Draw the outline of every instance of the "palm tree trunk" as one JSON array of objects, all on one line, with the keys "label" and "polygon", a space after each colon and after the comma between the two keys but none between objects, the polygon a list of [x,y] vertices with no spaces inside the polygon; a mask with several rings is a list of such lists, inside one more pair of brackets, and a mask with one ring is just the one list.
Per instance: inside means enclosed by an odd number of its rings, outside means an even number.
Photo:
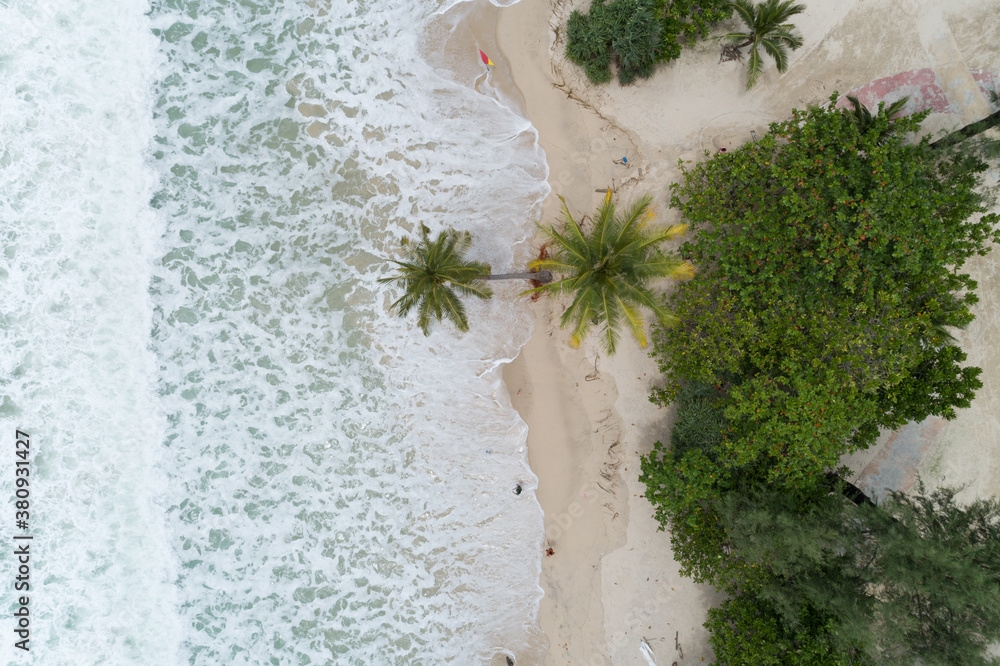
[{"label": "palm tree trunk", "polygon": [[528,280],[540,282],[542,284],[546,284],[552,282],[552,272],[546,271],[520,273],[500,274],[493,274],[483,277],[483,279],[490,280]]},{"label": "palm tree trunk", "polygon": [[1000,124],[1000,111],[997,111],[983,119],[970,124],[930,144],[931,149],[937,149],[949,147],[987,130]]},{"label": "palm tree trunk", "polygon": [[841,492],[845,498],[849,500],[858,506],[866,506],[876,507],[875,502],[860,489],[855,485],[833,472],[827,472],[826,477],[827,481],[826,485],[830,487],[834,487],[839,484],[842,484]]}]

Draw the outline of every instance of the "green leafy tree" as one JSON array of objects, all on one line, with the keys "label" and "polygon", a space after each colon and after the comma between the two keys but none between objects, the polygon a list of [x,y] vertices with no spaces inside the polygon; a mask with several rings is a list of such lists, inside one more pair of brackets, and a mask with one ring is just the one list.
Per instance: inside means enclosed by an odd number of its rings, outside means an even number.
[{"label": "green leafy tree", "polygon": [[746,84],[747,91],[756,84],[763,70],[763,57],[761,49],[774,60],[779,72],[786,72],[788,64],[788,50],[797,50],[803,43],[802,38],[788,21],[793,16],[805,10],[805,5],[796,4],[791,0],[769,0],[756,4],[748,0],[734,0],[731,7],[746,25],[747,31],[726,34],[721,38],[732,45],[738,51],[745,47],[750,47]]},{"label": "green leafy tree", "polygon": [[430,335],[431,321],[448,319],[461,331],[468,331],[469,325],[460,296],[471,296],[482,299],[489,299],[493,292],[482,282],[492,269],[486,263],[466,260],[465,255],[471,244],[471,235],[467,232],[458,232],[452,229],[440,232],[434,241],[429,238],[430,230],[421,224],[421,238],[418,242],[403,241],[405,257],[404,261],[390,260],[398,266],[399,275],[379,279],[381,283],[402,283],[404,294],[390,306],[402,318],[415,308],[418,314],[418,324],[425,335]]},{"label": "green leafy tree", "polygon": [[719,581],[736,575],[744,566],[734,559],[714,556],[726,550],[728,537],[713,504],[720,496],[753,475],[752,471],[743,468],[735,476],[730,468],[720,465],[723,438],[731,429],[724,415],[725,399],[718,386],[700,382],[691,382],[680,389],[676,399],[676,412],[668,449],[657,441],[651,454],[642,457],[640,481],[646,485],[645,495],[655,509],[654,516],[663,529],[669,529],[674,557],[681,563],[681,573],[699,582]]},{"label": "green leafy tree", "polygon": [[656,4],[661,27],[660,40],[656,61],[663,63],[676,59],[680,56],[683,46],[692,44],[706,37],[714,26],[732,15],[732,8],[728,0],[658,0]]},{"label": "green leafy tree", "polygon": [[727,600],[718,608],[708,609],[709,620],[703,625],[711,632],[710,641],[717,666],[865,666],[874,664],[860,647],[840,648],[835,638],[838,628],[836,620],[827,613],[811,607],[804,608],[794,628],[788,624],[782,615],[767,601],[750,592],[745,592]]},{"label": "green leafy tree", "polygon": [[713,460],[700,451],[657,454],[665,487],[655,489],[663,503],[696,506],[729,481],[748,474],[792,491],[821,483],[843,453],[871,445],[881,428],[894,429],[933,414],[953,419],[957,408],[967,407],[980,385],[978,368],[963,367],[966,356],[944,333],[971,322],[976,283],[960,269],[970,256],[984,253],[998,237],[996,214],[986,214],[989,201],[979,188],[985,164],[963,152],[945,156],[931,150],[927,140],[904,142],[905,134],[916,131],[925,114],[896,118],[893,133],[860,132],[849,112],[829,107],[794,112],[792,120],[775,124],[761,141],[684,169],[683,182],[674,186],[673,202],[696,234],[679,252],[700,268],[697,278],[680,285],[668,302],[680,323],[654,338],[657,356],[668,383],[653,398],[666,405],[684,383],[699,382],[716,386],[726,425]]},{"label": "green leafy tree", "polygon": [[609,193],[597,211],[590,229],[586,232],[574,218],[563,200],[561,220],[562,228],[540,226],[540,231],[549,240],[552,257],[532,262],[531,266],[564,275],[563,279],[536,288],[526,293],[547,291],[557,294],[570,293],[575,297],[561,318],[561,326],[574,325],[570,343],[577,348],[594,324],[603,324],[601,337],[604,349],[610,354],[614,354],[620,335],[620,327],[626,327],[641,346],[646,347],[647,336],[642,309],[650,310],[661,325],[670,325],[675,321],[659,295],[650,290],[649,281],[666,277],[687,278],[693,274],[691,265],[663,252],[659,245],[684,232],[684,226],[656,227],[650,225],[652,199],[648,195],[635,202],[622,213],[618,213]]},{"label": "green leafy tree", "polygon": [[726,0],[592,0],[588,15],[574,9],[567,23],[567,58],[584,68],[590,80],[596,83],[606,83],[612,79],[612,63],[617,70],[620,83],[629,84],[640,78],[647,78],[653,74],[656,64],[679,58],[682,45],[705,37],[712,26],[729,16],[732,11]]}]

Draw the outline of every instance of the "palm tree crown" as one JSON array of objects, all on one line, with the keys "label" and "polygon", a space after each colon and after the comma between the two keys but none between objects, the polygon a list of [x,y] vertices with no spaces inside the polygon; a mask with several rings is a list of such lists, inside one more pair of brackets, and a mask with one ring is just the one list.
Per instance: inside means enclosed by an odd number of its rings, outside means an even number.
[{"label": "palm tree crown", "polygon": [[663,277],[688,278],[694,274],[691,265],[661,251],[660,244],[682,233],[687,228],[683,225],[655,228],[649,225],[652,199],[648,195],[633,204],[622,214],[617,215],[610,191],[597,212],[592,228],[586,234],[572,215],[563,199],[561,221],[564,229],[540,226],[540,231],[552,241],[553,257],[532,262],[531,267],[551,270],[567,276],[562,279],[525,292],[575,293],[573,301],[562,316],[561,327],[574,323],[570,344],[577,348],[595,323],[603,323],[602,340],[605,350],[613,355],[619,336],[618,330],[624,322],[642,348],[648,343],[641,308],[648,308],[664,324],[671,324],[675,318],[646,284],[653,279]]},{"label": "palm tree crown", "polygon": [[[853,124],[858,128],[859,133],[863,135],[874,130],[880,132],[879,144],[884,142],[893,131],[891,121],[901,114],[909,100],[907,95],[886,106],[884,102],[880,102],[878,110],[873,115],[870,109],[860,102],[856,96],[846,95],[847,99],[853,108],[846,111]],[[883,117],[890,122],[880,126],[880,121]]]},{"label": "palm tree crown", "polygon": [[750,45],[746,87],[747,91],[756,83],[762,71],[763,60],[758,48],[761,48],[774,59],[779,72],[786,72],[788,64],[788,49],[795,50],[802,46],[803,41],[792,24],[787,23],[789,18],[805,10],[805,5],[793,4],[793,0],[769,0],[755,5],[749,0],[734,0],[731,4],[735,12],[743,21],[750,31],[733,33],[722,36],[722,39],[731,43],[738,49]]},{"label": "palm tree crown", "polygon": [[399,266],[399,275],[380,279],[380,283],[402,282],[405,293],[391,305],[391,309],[404,317],[412,308],[417,307],[419,325],[425,335],[429,335],[432,318],[442,322],[446,318],[452,321],[460,331],[467,331],[469,327],[464,308],[458,294],[486,299],[492,296],[492,290],[481,281],[492,271],[487,263],[466,260],[464,255],[471,244],[471,235],[467,232],[458,232],[452,229],[440,232],[435,241],[429,239],[430,230],[421,224],[421,240],[415,243],[403,238],[405,261],[391,260]]}]

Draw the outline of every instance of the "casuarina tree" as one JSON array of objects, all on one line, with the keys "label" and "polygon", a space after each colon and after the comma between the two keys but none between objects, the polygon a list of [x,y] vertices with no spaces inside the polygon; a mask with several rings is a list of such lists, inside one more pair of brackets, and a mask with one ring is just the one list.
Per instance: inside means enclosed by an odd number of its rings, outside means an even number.
[{"label": "casuarina tree", "polygon": [[[829,642],[837,652],[849,653],[861,646],[874,663],[904,666],[914,664],[995,664],[998,660],[985,656],[985,648],[1000,638],[1000,502],[994,499],[957,503],[955,489],[944,488],[929,492],[919,482],[913,494],[894,492],[878,505],[855,505],[838,494],[825,494],[807,502],[767,489],[731,491],[714,503],[727,538],[728,556],[744,565],[716,583],[738,597],[745,594],[791,629],[802,629],[818,609],[837,629]],[[759,570],[750,575],[740,573],[746,569]]]}]

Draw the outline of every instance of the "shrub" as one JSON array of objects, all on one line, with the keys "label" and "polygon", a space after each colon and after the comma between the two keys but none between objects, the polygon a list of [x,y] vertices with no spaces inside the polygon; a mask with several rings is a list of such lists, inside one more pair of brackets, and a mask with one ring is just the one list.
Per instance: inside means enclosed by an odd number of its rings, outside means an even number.
[{"label": "shrub", "polygon": [[606,83],[612,79],[611,65],[614,61],[621,84],[630,84],[640,77],[647,78],[652,75],[656,64],[679,58],[682,45],[680,40],[691,41],[706,36],[710,27],[732,14],[728,3],[720,0],[615,0],[607,4],[604,0],[592,0],[588,15],[576,10],[570,16],[567,27],[567,58],[583,67],[589,79],[596,83]]}]

